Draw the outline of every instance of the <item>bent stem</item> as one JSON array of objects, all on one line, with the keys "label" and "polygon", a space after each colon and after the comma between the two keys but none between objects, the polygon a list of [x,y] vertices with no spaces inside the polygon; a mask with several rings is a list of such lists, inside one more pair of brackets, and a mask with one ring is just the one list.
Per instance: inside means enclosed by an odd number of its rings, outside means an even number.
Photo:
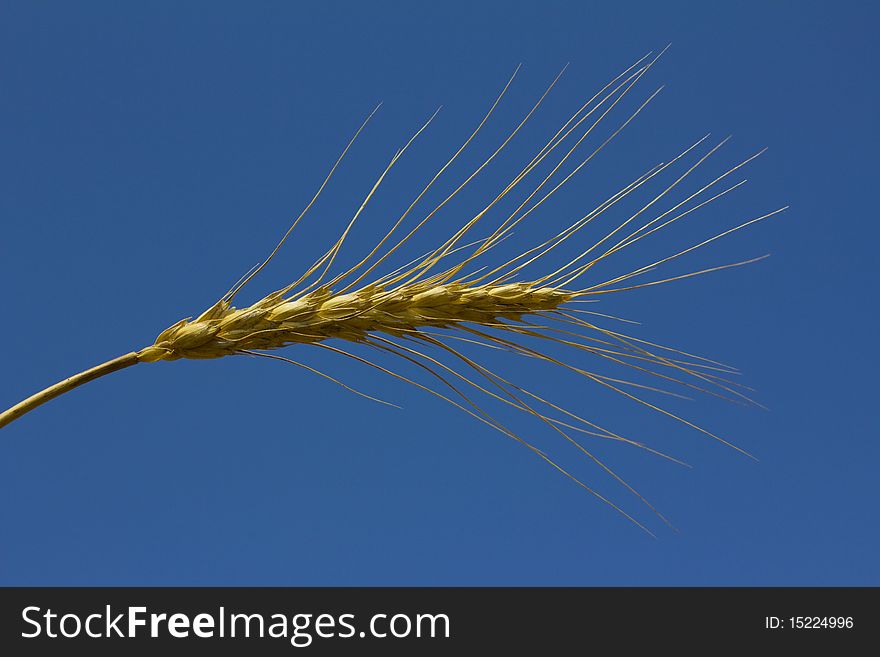
[{"label": "bent stem", "polygon": [[114,359],[65,379],[31,396],[0,414],[0,429],[25,414],[43,404],[79,386],[111,373],[139,363],[138,354],[134,351]]}]

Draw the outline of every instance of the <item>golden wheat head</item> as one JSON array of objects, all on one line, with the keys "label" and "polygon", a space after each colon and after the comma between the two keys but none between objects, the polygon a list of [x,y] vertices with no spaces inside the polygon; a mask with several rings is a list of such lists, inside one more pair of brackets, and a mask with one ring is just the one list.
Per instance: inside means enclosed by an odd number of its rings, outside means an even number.
[{"label": "golden wheat head", "polygon": [[[470,396],[473,392],[524,412],[580,450],[663,518],[646,500],[572,436],[572,432],[625,443],[671,458],[643,444],[600,426],[498,374],[455,345],[466,343],[552,363],[730,445],[719,437],[641,397],[642,391],[669,392],[649,385],[594,372],[570,358],[557,356],[538,347],[542,341],[655,377],[657,381],[747,402],[742,386],[726,378],[736,371],[719,363],[621,333],[599,324],[606,316],[577,304],[594,302],[608,294],[665,283],[751,262],[758,258],[650,280],[643,278],[662,266],[735,231],[781,212],[784,208],[758,216],[645,265],[607,279],[582,283],[595,265],[697,211],[742,185],[728,182],[734,173],[761,153],[753,155],[671,204],[666,200],[728,140],[706,147],[708,135],[629,181],[560,232],[500,263],[489,260],[496,247],[609,144],[660,91],[655,91],[617,123],[610,135],[585,154],[574,155],[657,61],[647,55],[615,77],[587,101],[489,201],[431,251],[379,277],[376,271],[503,151],[540,106],[562,72],[486,160],[456,186],[441,203],[402,230],[425,195],[469,145],[493,113],[515,77],[516,71],[473,131],[421,190],[370,252],[337,275],[329,274],[348,235],[386,176],[437,113],[396,152],[336,241],[294,281],[246,307],[235,308],[234,298],[275,255],[318,198],[375,110],[354,134],[313,197],[269,256],[198,317],[181,319],[159,334],[154,343],[57,383],[0,414],[0,428],[52,398],[101,376],[138,363],[247,355],[275,359],[298,365],[348,388],[343,382],[274,351],[291,346],[321,347],[413,385],[448,402],[528,448],[548,464],[644,528],[628,514],[490,414]],[[588,246],[540,275],[525,275],[626,198],[679,170],[637,210],[590,240]],[[422,382],[343,348],[346,343],[365,346],[428,374],[429,382]],[[502,200],[525,188],[526,192],[514,211],[506,214],[479,237],[473,237]],[[541,164],[550,171],[538,176]]]}]

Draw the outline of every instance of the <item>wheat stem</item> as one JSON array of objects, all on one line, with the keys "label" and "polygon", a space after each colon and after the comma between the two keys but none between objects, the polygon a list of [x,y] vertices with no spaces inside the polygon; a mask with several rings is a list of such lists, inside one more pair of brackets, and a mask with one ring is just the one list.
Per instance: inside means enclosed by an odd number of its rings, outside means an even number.
[{"label": "wheat stem", "polygon": [[136,364],[140,361],[136,352],[132,352],[116,358],[67,378],[31,396],[0,414],[0,429],[25,414],[43,404],[77,387],[103,376]]}]

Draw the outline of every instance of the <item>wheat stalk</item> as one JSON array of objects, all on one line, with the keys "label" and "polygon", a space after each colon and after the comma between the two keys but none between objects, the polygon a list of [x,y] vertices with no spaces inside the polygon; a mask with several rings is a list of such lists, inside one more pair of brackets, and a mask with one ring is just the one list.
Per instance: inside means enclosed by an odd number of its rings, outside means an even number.
[{"label": "wheat stalk", "polygon": [[[631,195],[643,190],[705,146],[707,136],[632,180],[559,233],[495,266],[484,266],[485,257],[610,143],[660,91],[651,94],[563,177],[562,167],[659,58],[645,56],[606,84],[572,116],[490,202],[430,252],[381,277],[373,273],[498,156],[532,116],[559,79],[562,72],[491,155],[402,237],[392,239],[424,196],[478,134],[504,96],[517,73],[512,76],[473,132],[429,181],[373,249],[348,269],[331,277],[330,272],[349,233],[391,169],[435,117],[436,113],[396,152],[335,243],[295,281],[242,309],[232,305],[237,294],[267,265],[314,204],[373,113],[359,127],[307,206],[292,224],[270,255],[212,306],[196,318],[183,319],[161,332],[154,343],[57,383],[0,414],[0,428],[59,395],[99,377],[136,364],[181,359],[207,359],[238,355],[259,356],[295,364],[353,390],[325,373],[272,351],[294,344],[324,348],[416,386],[452,404],[527,447],[539,457],[644,529],[643,525],[483,409],[467,393],[475,391],[532,416],[579,449],[662,517],[642,496],[571,436],[572,432],[629,444],[676,461],[671,457],[600,426],[500,376],[452,344],[463,343],[502,350],[561,367],[730,445],[727,441],[641,397],[641,391],[673,393],[646,384],[599,374],[532,345],[537,341],[576,350],[680,386],[751,403],[742,386],[726,378],[736,371],[720,363],[636,338],[599,325],[597,318],[616,318],[577,306],[608,294],[656,285],[752,262],[757,258],[644,282],[644,275],[735,231],[779,213],[785,208],[766,213],[641,267],[581,288],[578,284],[595,265],[710,204],[743,184],[728,184],[730,176],[761,153],[747,158],[664,210],[659,209],[669,196],[728,140],[711,147],[644,204],[560,266],[540,276],[525,277],[525,272]],[[336,346],[341,342],[364,345],[427,372],[440,390]],[[475,227],[506,197],[536,177],[524,199],[486,235],[466,244]],[[535,175],[543,162],[551,162],[551,171],[542,177]]]}]

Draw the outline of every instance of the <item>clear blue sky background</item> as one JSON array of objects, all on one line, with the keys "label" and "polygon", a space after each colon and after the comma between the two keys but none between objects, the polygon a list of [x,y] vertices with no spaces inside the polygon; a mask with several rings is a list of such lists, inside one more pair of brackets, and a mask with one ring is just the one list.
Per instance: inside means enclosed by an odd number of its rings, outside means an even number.
[{"label": "clear blue sky background", "polygon": [[624,105],[627,111],[662,83],[668,85],[643,114],[514,240],[558,230],[624,182],[708,132],[735,137],[694,181],[703,180],[766,145],[770,151],[747,169],[748,186],[631,257],[649,258],[785,204],[792,210],[712,248],[669,273],[773,253],[758,265],[604,300],[602,310],[642,320],[631,332],[736,364],[768,412],[701,397],[669,406],[757,455],[758,464],[699,434],[556,370],[492,356],[489,362],[586,416],[687,460],[690,470],[623,446],[589,443],[663,511],[681,531],[674,533],[581,455],[511,411],[497,413],[656,531],[655,541],[523,449],[440,401],[314,349],[289,354],[403,405],[403,411],[372,404],[292,366],[244,358],[138,366],[77,390],[0,432],[0,584],[576,585],[731,585],[880,584],[880,525],[877,521],[876,296],[877,10],[866,3],[796,2],[697,3],[553,2],[436,3],[45,3],[3,2],[0,14],[0,276],[5,283],[0,325],[0,405],[5,406],[61,378],[143,345],[177,318],[198,313],[265,254],[313,192],[349,135],[378,100],[383,107],[296,238],[240,299],[247,302],[287,282],[342,226],[393,151],[440,104],[445,109],[389,178],[342,257],[363,253],[427,177],[468,133],[518,63],[525,65],[491,125],[442,186],[445,190],[492,148],[567,61],[572,65],[542,110],[502,160],[444,214],[416,251],[463,219],[601,83],[649,50],[674,45]]}]

